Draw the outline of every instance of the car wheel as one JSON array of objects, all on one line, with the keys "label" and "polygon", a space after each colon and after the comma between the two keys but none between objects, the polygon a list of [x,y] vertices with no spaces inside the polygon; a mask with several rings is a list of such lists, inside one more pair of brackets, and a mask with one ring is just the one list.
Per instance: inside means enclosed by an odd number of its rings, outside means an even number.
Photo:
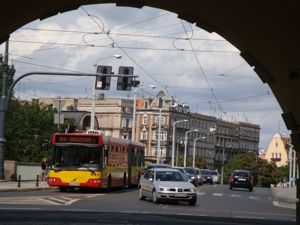
[{"label": "car wheel", "polygon": [[145,195],[144,197],[142,189],[140,186],[139,191],[139,199],[141,200],[145,200]]},{"label": "car wheel", "polygon": [[64,192],[68,189],[66,187],[60,186],[59,187],[60,192]]},{"label": "car wheel", "polygon": [[232,186],[230,184],[230,190],[232,190]]},{"label": "car wheel", "polygon": [[252,186],[250,189],[249,187],[249,192],[252,192],[253,190]]},{"label": "car wheel", "polygon": [[153,190],[152,195],[152,197],[153,203],[157,203],[155,204],[159,203],[159,197],[158,199],[157,194],[155,190]]},{"label": "car wheel", "polygon": [[188,200],[188,204],[191,206],[195,206],[197,202],[197,198],[195,197],[191,198],[193,199]]}]

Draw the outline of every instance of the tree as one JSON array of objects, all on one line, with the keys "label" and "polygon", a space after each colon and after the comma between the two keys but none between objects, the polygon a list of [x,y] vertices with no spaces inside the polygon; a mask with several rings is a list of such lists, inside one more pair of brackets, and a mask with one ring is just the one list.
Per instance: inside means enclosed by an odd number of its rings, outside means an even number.
[{"label": "tree", "polygon": [[7,148],[5,156],[5,159],[20,161],[25,162],[40,162],[45,153],[42,147],[42,144],[45,143],[45,140],[50,140],[52,135],[55,131],[55,127],[53,123],[53,111],[52,107],[46,106],[41,105],[38,101],[26,102],[21,102],[17,100],[11,100],[9,107],[5,132],[6,137],[7,141]]},{"label": "tree", "polygon": [[243,154],[238,155],[232,159],[229,163],[225,165],[224,170],[224,183],[228,183],[230,175],[232,174],[233,170],[238,169],[250,170],[254,178],[254,183],[257,184],[261,185],[265,187],[270,187],[271,184],[275,184],[279,182],[281,178],[280,175],[279,171],[274,162],[270,162],[270,163],[265,160],[258,158],[256,158],[253,154],[247,153]]},{"label": "tree", "polygon": [[[201,168],[205,168],[207,167],[206,162],[203,158],[199,157],[196,157],[195,160],[195,167]],[[177,166],[183,167],[184,163],[184,159],[183,157],[179,157],[177,162],[178,162]],[[186,165],[188,167],[192,167],[193,162],[191,158],[187,158]]]}]

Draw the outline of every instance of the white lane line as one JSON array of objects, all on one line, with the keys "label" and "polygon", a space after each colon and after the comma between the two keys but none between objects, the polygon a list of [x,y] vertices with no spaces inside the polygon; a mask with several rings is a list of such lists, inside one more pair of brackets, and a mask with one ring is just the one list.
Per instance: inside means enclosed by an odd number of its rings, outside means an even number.
[{"label": "white lane line", "polygon": [[241,195],[231,194],[231,197],[241,197]]},{"label": "white lane line", "polygon": [[237,218],[250,219],[260,219],[264,220],[267,218],[262,217],[258,217],[244,216],[234,216],[232,217]]},{"label": "white lane line", "polygon": [[84,197],[89,198],[100,196],[107,195],[105,194],[94,194],[92,195],[88,195]]},{"label": "white lane line", "polygon": [[205,192],[197,192],[197,195],[205,195],[207,193]]},{"label": "white lane line", "polygon": [[40,200],[39,198],[39,200],[49,203],[53,205],[61,205],[61,204],[50,200],[41,198]]},{"label": "white lane line", "polygon": [[214,193],[211,195],[215,196],[219,196],[219,197],[223,196],[223,193]]},{"label": "white lane line", "polygon": [[77,201],[81,200],[79,199],[73,199],[70,201],[65,203],[65,205],[70,205]]},{"label": "white lane line", "polygon": [[65,201],[67,200],[58,198],[50,197],[52,198],[47,198],[55,202],[61,203],[64,204],[67,202]]},{"label": "white lane line", "polygon": [[250,199],[259,199],[259,197],[253,196],[249,196]]}]

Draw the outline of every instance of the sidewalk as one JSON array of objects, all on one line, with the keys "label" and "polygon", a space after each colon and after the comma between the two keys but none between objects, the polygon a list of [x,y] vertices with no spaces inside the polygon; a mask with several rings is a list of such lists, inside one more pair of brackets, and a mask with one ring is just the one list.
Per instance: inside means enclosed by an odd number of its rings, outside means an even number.
[{"label": "sidewalk", "polygon": [[16,181],[17,182],[11,181],[0,181],[0,192],[7,192],[14,191],[12,192],[23,191],[39,191],[44,190],[53,189],[53,187],[49,187],[46,181],[39,181],[38,185],[37,187],[36,181],[23,181],[20,183],[20,187],[18,187],[19,183]]},{"label": "sidewalk", "polygon": [[271,187],[272,194],[278,199],[278,201],[274,201],[274,204],[277,206],[287,208],[296,209],[296,204],[298,201],[297,197],[296,196],[296,186],[290,188],[276,187]]}]

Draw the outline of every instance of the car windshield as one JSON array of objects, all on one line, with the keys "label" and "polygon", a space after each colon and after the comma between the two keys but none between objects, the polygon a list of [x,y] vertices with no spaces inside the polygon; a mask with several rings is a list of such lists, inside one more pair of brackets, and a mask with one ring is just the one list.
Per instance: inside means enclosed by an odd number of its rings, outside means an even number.
[{"label": "car windshield", "polygon": [[215,171],[211,171],[211,175],[217,175],[219,174]]},{"label": "car windshield", "polygon": [[201,170],[201,174],[204,175],[210,175],[210,172],[207,170]]},{"label": "car windshield", "polygon": [[250,176],[250,173],[246,171],[238,171],[234,172],[234,175],[233,176],[248,177]]},{"label": "car windshield", "polygon": [[183,173],[185,173],[184,169],[182,168],[174,168],[176,169]]},{"label": "car windshield", "polygon": [[194,174],[194,172],[195,174],[194,169],[190,168],[185,168],[186,172],[190,174]]},{"label": "car windshield", "polygon": [[157,171],[156,174],[156,180],[159,181],[186,181],[186,179],[182,174],[181,172],[177,171]]}]

